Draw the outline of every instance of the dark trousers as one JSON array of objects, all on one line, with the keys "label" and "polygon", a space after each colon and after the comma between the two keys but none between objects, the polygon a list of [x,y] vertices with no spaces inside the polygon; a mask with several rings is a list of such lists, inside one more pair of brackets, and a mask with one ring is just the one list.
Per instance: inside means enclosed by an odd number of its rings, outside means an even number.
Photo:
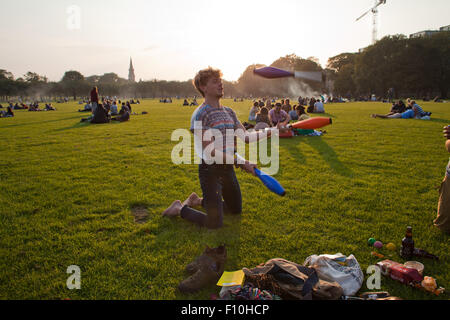
[{"label": "dark trousers", "polygon": [[206,210],[206,214],[202,212],[189,207],[186,204],[181,211],[181,217],[197,224],[202,227],[206,227],[210,229],[215,229],[223,226],[223,213],[241,214],[242,210],[242,198],[239,183],[236,177],[233,165],[208,165],[203,163],[199,165],[199,178],[203,194],[202,207]]}]

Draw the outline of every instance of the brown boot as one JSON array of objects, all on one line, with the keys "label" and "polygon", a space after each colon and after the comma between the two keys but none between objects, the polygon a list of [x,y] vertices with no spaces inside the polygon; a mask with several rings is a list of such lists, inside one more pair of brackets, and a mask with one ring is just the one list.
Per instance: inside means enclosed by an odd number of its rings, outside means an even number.
[{"label": "brown boot", "polygon": [[211,248],[207,245],[202,255],[197,257],[195,260],[186,266],[185,271],[189,274],[193,274],[199,269],[200,265],[205,264],[207,264],[210,259],[221,259],[226,260],[226,250],[224,245],[222,245],[216,248]]},{"label": "brown boot", "polygon": [[186,293],[190,293],[195,292],[209,285],[211,285],[217,282],[223,273],[226,259],[226,250],[224,246],[219,246],[221,247],[210,249],[212,248],[207,247],[203,255],[199,257],[192,263],[188,265],[187,270],[195,272],[195,273],[180,283],[178,287],[181,292]]}]

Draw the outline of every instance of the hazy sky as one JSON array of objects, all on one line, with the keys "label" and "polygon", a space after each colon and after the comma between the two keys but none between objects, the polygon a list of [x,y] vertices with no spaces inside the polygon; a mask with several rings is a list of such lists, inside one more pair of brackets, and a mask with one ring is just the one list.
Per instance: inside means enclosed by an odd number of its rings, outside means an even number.
[{"label": "hazy sky", "polygon": [[[372,43],[372,14],[355,23],[356,18],[374,5],[374,0],[160,0],[21,0],[7,1],[1,0],[0,5],[0,68],[12,72],[16,78],[30,71],[45,75],[52,81],[59,81],[66,70],[78,70],[85,76],[114,72],[127,79],[130,55],[133,60],[137,80],[161,79],[170,80],[190,80],[199,69],[209,66],[220,68],[226,80],[237,80],[247,66],[256,63],[269,64],[281,56],[294,53],[303,58],[316,56],[324,68],[328,58],[343,52],[354,52]],[[378,38],[388,35],[399,34],[407,35],[419,31],[439,28],[450,24],[450,0],[387,0],[386,4],[379,7],[378,24]]]}]

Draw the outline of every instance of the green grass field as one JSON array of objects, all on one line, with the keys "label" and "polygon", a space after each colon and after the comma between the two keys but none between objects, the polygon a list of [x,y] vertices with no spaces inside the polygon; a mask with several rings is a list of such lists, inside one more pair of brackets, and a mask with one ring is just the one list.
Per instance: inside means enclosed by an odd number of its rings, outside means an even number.
[{"label": "green grass field", "polygon": [[[439,256],[439,262],[423,259],[425,274],[437,278],[438,285],[450,289],[450,238],[433,227],[432,222],[436,216],[439,186],[443,178],[449,155],[445,150],[442,127],[450,123],[450,103],[420,103],[424,110],[433,112],[431,121],[370,118],[370,113],[387,113],[391,105],[379,103],[350,103],[324,105],[333,122],[323,137],[298,137],[280,140],[280,170],[276,176],[288,193],[283,199],[270,192],[255,178],[239,170],[237,174],[243,195],[243,214],[239,217],[226,215],[223,228],[215,231],[201,229],[179,218],[162,218],[161,213],[175,199],[184,200],[193,190],[201,195],[197,165],[174,165],[171,161],[171,150],[178,142],[171,141],[171,133],[177,128],[188,128],[193,107],[181,107],[182,101],[176,100],[171,104],[163,104],[156,100],[144,100],[141,105],[133,105],[136,113],[129,122],[94,125],[79,122],[87,114],[76,112],[81,106],[76,103],[56,104],[57,112],[29,112],[16,109],[14,118],[0,119],[0,299],[209,299],[210,294],[220,292],[214,285],[194,295],[183,295],[177,289],[177,284],[185,278],[184,267],[203,251],[205,245],[216,246],[224,242],[229,250],[226,270],[231,271],[246,267],[251,268],[272,258],[280,257],[302,264],[309,255],[328,253],[354,254],[364,271],[381,259],[370,256],[367,240],[370,236],[399,246],[407,225],[412,225],[415,245]],[[437,297],[383,277],[381,289],[405,299],[449,299],[448,293]],[[70,264],[81,267],[81,290],[70,290],[66,288],[67,268]],[[246,121],[252,101],[238,102],[224,100],[224,105],[232,106],[241,121]],[[149,213],[148,222],[136,224],[131,210],[136,207],[145,207]],[[404,263],[398,254],[382,249],[388,258]],[[360,292],[368,291],[364,283]]]}]

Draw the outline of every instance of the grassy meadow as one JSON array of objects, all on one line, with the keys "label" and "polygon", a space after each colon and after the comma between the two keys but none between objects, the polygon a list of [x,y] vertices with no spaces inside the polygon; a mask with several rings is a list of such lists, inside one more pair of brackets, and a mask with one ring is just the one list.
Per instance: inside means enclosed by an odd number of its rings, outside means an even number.
[{"label": "grassy meadow", "polygon": [[[201,195],[197,165],[176,165],[171,162],[171,151],[178,141],[170,141],[174,129],[188,128],[193,107],[183,107],[181,99],[167,105],[156,100],[143,100],[140,105],[132,105],[135,113],[129,122],[94,125],[79,121],[88,114],[76,112],[82,106],[75,102],[55,104],[55,112],[31,112],[15,109],[15,118],[0,118],[0,299],[209,299],[211,293],[218,293],[220,288],[214,285],[192,295],[180,294],[177,284],[185,278],[184,267],[203,251],[206,245],[213,246],[225,243],[228,251],[227,271],[253,267],[272,258],[280,257],[302,264],[309,255],[340,252],[346,255],[354,254],[366,275],[366,268],[380,260],[370,254],[373,249],[366,244],[370,237],[397,244],[397,251],[378,250],[392,260],[404,262],[397,252],[407,226],[412,226],[416,246],[439,256],[440,260],[417,259],[425,264],[425,274],[434,277],[440,286],[450,289],[450,238],[432,226],[437,211],[438,191],[449,156],[445,149],[442,127],[450,123],[450,103],[418,102],[424,110],[432,112],[432,120],[372,119],[369,114],[389,112],[390,104],[363,102],[324,105],[334,124],[325,128],[327,133],[320,137],[298,137],[280,140],[280,170],[275,176],[288,193],[282,198],[268,191],[256,178],[237,169],[243,200],[242,216],[225,216],[223,229],[213,231],[202,229],[180,218],[169,219],[161,216],[162,211],[176,199],[183,201],[193,190]],[[438,297],[382,277],[381,289],[404,299],[449,299],[448,292]],[[67,268],[70,264],[81,267],[81,290],[70,290],[66,288]],[[236,102],[225,99],[222,103],[233,108],[242,122],[247,120],[252,101]],[[137,224],[131,210],[136,208],[146,209],[150,215],[145,223]],[[364,282],[360,292],[368,291]]]}]

